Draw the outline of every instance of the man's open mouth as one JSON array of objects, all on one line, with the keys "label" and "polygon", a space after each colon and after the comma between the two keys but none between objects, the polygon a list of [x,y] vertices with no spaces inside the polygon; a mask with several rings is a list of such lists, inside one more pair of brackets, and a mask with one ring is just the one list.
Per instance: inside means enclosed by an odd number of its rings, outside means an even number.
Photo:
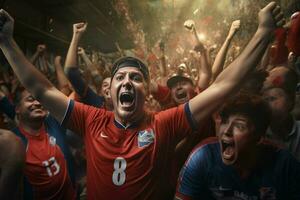
[{"label": "man's open mouth", "polygon": [[226,140],[222,139],[221,141],[222,149],[221,147],[222,151],[222,155],[223,159],[232,161],[233,159],[234,161],[235,155],[235,145],[233,140]]},{"label": "man's open mouth", "polygon": [[123,107],[130,107],[134,104],[135,100],[135,95],[132,93],[128,92],[124,92],[120,94],[120,102]]},{"label": "man's open mouth", "polygon": [[185,99],[187,96],[187,92],[185,91],[177,91],[176,94],[176,98],[179,99]]}]

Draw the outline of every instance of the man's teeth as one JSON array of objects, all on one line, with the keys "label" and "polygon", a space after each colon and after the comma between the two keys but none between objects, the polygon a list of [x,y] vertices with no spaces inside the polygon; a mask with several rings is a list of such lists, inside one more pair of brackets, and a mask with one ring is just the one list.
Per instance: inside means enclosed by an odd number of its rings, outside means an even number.
[{"label": "man's teeth", "polygon": [[223,152],[223,154],[222,152],[224,158],[227,159],[231,159],[234,154],[234,142],[232,141],[222,140]]}]

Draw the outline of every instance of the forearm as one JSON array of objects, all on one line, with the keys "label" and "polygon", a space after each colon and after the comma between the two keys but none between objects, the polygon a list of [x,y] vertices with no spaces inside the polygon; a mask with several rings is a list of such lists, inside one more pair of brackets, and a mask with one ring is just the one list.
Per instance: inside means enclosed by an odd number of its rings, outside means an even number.
[{"label": "forearm", "polygon": [[216,84],[220,85],[224,84],[229,87],[231,91],[234,87],[232,86],[238,87],[238,86],[242,81],[245,77],[246,73],[247,74],[255,68],[260,61],[270,41],[270,38],[271,32],[267,30],[262,29],[258,29],[253,37],[239,57],[238,57],[224,70],[222,74],[219,75],[215,81]]},{"label": "forearm", "polygon": [[269,45],[264,54],[262,60],[261,59],[260,69],[266,69],[267,65],[268,66],[270,59],[270,45]]},{"label": "forearm", "polygon": [[33,64],[36,62],[39,56],[40,55],[38,51],[36,51],[30,59],[30,62]]},{"label": "forearm", "polygon": [[50,111],[53,116],[55,116],[58,121],[62,121],[68,104],[68,98],[64,95],[52,85],[48,79],[31,64],[26,58],[16,43],[13,38],[2,41],[1,48],[4,54],[10,65],[13,69],[16,75],[25,88],[39,101],[40,101],[42,105]]},{"label": "forearm", "polygon": [[89,67],[91,67],[93,63],[91,61],[87,55],[88,54],[84,53],[81,55],[81,57],[86,65]]},{"label": "forearm", "polygon": [[80,38],[80,36],[75,34],[74,34],[71,41],[66,58],[65,65],[66,68],[69,67],[77,66],[77,51],[78,45]]},{"label": "forearm", "polygon": [[217,79],[215,78],[222,72],[224,64],[226,59],[226,55],[228,51],[231,41],[232,38],[228,37],[230,38],[227,37],[221,48],[218,53],[214,61],[212,68],[213,79]]},{"label": "forearm", "polygon": [[54,63],[56,74],[57,79],[58,83],[58,88],[66,95],[68,95],[70,92],[70,90],[68,86],[69,81],[68,80],[65,74],[62,66],[60,62],[56,61]]},{"label": "forearm", "polygon": [[166,77],[167,73],[167,70],[165,69],[167,69],[165,56],[162,56],[160,59],[160,63],[159,67],[160,71],[162,77]]},{"label": "forearm", "polygon": [[269,41],[269,36],[272,32],[260,29],[259,28],[249,43],[239,57],[225,69],[222,72],[213,83],[212,85],[194,98],[190,100],[189,105],[192,114],[197,123],[201,122],[208,116],[212,114],[229,96],[233,95],[235,91],[239,88],[243,80],[245,80],[247,74],[249,74],[256,66],[259,62],[264,52],[268,45]]},{"label": "forearm", "polygon": [[29,62],[24,55],[21,50],[13,39],[11,39],[4,42],[3,41],[1,48],[3,52],[9,63],[13,69],[16,75],[22,84],[29,90],[33,93],[38,92],[34,90],[37,88],[35,87],[42,85],[45,89],[53,87],[51,83]]},{"label": "forearm", "polygon": [[207,60],[206,51],[204,51],[201,56],[200,59],[201,69],[199,69],[199,78],[198,85],[201,90],[202,90],[206,89],[209,85],[211,78],[212,74],[211,70],[211,66],[209,64]]}]

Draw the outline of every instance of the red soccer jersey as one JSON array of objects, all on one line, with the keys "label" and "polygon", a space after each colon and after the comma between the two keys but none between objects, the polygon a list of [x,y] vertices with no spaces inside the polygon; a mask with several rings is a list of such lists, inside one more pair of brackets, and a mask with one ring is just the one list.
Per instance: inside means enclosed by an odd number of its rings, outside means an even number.
[{"label": "red soccer jersey", "polygon": [[158,84],[158,87],[157,92],[153,93],[152,94],[155,100],[157,100],[161,106],[163,110],[176,106],[175,102],[172,100],[171,93],[170,89],[166,86],[161,86],[163,85]]},{"label": "red soccer jersey", "polygon": [[19,129],[23,135],[27,138],[28,143],[26,149],[26,162],[24,174],[33,188],[34,199],[41,200],[62,200],[69,199],[71,200],[76,198],[76,193],[74,189],[70,178],[67,171],[67,166],[66,161],[62,152],[60,148],[56,143],[55,138],[48,135],[44,127],[41,130],[36,136],[29,134],[20,126]]},{"label": "red soccer jersey", "polygon": [[296,57],[300,56],[300,14],[296,14],[296,16],[291,19],[291,25],[289,30],[288,33],[287,45],[289,49],[289,51],[294,53]]},{"label": "red soccer jersey", "polygon": [[165,199],[164,195],[168,192],[167,190],[170,173],[170,169],[172,157],[176,144],[184,137],[192,132],[190,124],[193,125],[191,115],[187,104],[154,114],[148,114],[144,117],[143,121],[134,126],[128,128],[124,128],[114,120],[114,115],[112,112],[89,106],[76,102],[71,101],[68,111],[71,114],[64,120],[72,130],[83,135],[86,147],[87,165],[87,197],[94,200],[109,199],[113,200],[118,199],[153,199],[157,200],[161,199]]}]

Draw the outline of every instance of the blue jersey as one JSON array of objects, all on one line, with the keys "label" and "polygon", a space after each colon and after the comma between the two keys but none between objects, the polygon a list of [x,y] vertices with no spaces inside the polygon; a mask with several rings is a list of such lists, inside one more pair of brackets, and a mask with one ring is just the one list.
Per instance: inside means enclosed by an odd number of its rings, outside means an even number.
[{"label": "blue jersey", "polygon": [[262,149],[259,161],[264,161],[252,172],[250,176],[242,180],[233,166],[225,165],[222,161],[219,142],[215,139],[209,143],[197,147],[190,155],[186,163],[181,172],[178,182],[176,197],[183,200],[188,199],[241,199],[245,200],[272,199],[300,199],[300,163],[285,150],[280,150],[269,144],[262,144],[257,147]]}]

